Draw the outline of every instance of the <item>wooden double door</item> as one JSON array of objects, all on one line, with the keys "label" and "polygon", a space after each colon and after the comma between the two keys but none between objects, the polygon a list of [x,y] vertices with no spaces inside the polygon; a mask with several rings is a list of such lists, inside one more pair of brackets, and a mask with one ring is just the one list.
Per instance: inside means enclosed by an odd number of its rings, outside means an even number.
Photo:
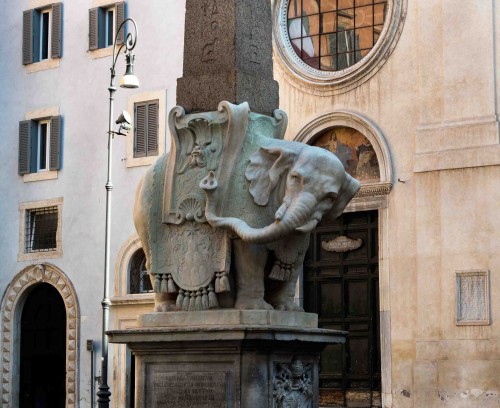
[{"label": "wooden double door", "polygon": [[368,408],[381,406],[381,371],[380,354],[378,242],[378,211],[366,211],[344,214],[334,222],[323,221],[311,235],[311,242],[304,266],[304,307],[306,311],[319,314],[319,327],[349,331],[346,345],[331,345],[326,348],[321,356],[320,373],[320,407],[351,407]]}]

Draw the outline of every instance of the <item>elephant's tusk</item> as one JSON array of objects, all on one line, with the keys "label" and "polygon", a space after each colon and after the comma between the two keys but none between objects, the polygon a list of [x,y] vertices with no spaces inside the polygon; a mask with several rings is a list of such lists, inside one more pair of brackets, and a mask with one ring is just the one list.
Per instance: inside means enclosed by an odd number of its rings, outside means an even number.
[{"label": "elephant's tusk", "polygon": [[283,203],[276,212],[275,214],[275,218],[277,222],[281,221],[284,215],[288,208],[288,205],[285,203]]},{"label": "elephant's tusk", "polygon": [[300,227],[296,228],[296,232],[297,231],[304,233],[310,233],[317,225],[319,221],[316,219],[312,219],[305,224]]}]

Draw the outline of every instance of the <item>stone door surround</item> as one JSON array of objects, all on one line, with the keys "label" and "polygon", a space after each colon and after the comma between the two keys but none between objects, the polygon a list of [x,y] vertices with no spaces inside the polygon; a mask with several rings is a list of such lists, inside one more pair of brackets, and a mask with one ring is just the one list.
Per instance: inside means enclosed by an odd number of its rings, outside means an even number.
[{"label": "stone door surround", "polygon": [[3,296],[1,305],[2,321],[2,335],[1,339],[2,359],[2,375],[1,408],[13,408],[19,405],[16,397],[19,393],[19,380],[20,368],[19,364],[20,342],[20,325],[23,306],[26,299],[31,290],[40,283],[48,283],[57,289],[65,304],[67,320],[66,325],[66,402],[65,406],[70,408],[77,407],[78,389],[78,375],[77,366],[79,347],[79,310],[76,293],[73,286],[67,276],[60,269],[50,264],[45,263],[28,266],[16,275],[8,286]]}]

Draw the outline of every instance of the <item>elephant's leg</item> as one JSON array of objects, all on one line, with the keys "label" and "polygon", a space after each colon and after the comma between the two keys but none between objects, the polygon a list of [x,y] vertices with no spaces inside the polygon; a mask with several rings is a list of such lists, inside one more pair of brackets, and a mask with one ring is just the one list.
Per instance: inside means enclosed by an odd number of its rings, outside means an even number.
[{"label": "elephant's leg", "polygon": [[235,309],[272,310],[273,307],[264,301],[264,271],[267,260],[268,252],[264,246],[251,244],[246,243],[240,240],[233,240],[233,255],[236,272],[235,280],[236,282],[236,296]]},{"label": "elephant's leg", "polygon": [[302,266],[295,268],[292,274],[292,279],[289,281],[269,281],[267,292],[268,294],[266,297],[275,309],[276,310],[304,312],[303,308],[294,302],[297,280],[301,270],[302,270]]},{"label": "elephant's leg", "polygon": [[173,293],[155,293],[154,299],[155,303],[155,312],[164,312],[180,310],[176,305],[177,294]]},{"label": "elephant's leg", "polygon": [[303,311],[303,308],[298,305],[294,302],[297,281],[303,267],[303,263],[307,249],[309,245],[309,234],[296,233],[292,235],[286,240],[280,241],[271,245],[276,258],[282,262],[293,265],[291,269],[291,278],[288,280],[271,280],[267,281],[266,298],[276,310],[297,311]]},{"label": "elephant's leg", "polygon": [[[150,272],[149,277],[154,288],[154,278],[152,272],[150,254],[151,256],[150,247],[151,238],[150,235],[150,222],[161,224],[161,219],[150,218],[154,216],[151,212],[151,202],[156,191],[153,189],[155,188],[154,177],[159,177],[165,173],[161,170],[165,167],[168,156],[162,156],[154,165],[150,167],[140,182],[137,188],[134,209],[134,223],[138,234],[141,240],[143,250],[146,256],[146,269]],[[155,311],[160,312],[176,310],[176,298],[175,294],[163,293],[155,293]],[[157,181],[156,182],[156,189],[164,184]]]}]

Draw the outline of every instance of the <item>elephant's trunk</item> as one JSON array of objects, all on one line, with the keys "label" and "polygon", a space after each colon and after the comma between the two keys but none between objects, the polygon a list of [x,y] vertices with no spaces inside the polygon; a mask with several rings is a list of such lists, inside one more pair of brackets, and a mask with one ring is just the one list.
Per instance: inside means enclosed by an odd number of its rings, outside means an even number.
[{"label": "elephant's trunk", "polygon": [[256,244],[262,244],[277,241],[283,238],[296,229],[307,223],[317,204],[317,200],[309,193],[302,193],[299,197],[294,200],[284,213],[281,220],[275,220],[275,222],[262,228],[255,228],[251,227],[244,221],[238,218],[226,217],[219,217],[215,214],[216,200],[213,196],[215,190],[206,190],[207,194],[207,202],[205,212],[205,216],[210,225],[214,227],[228,228],[235,232],[243,241]]}]

